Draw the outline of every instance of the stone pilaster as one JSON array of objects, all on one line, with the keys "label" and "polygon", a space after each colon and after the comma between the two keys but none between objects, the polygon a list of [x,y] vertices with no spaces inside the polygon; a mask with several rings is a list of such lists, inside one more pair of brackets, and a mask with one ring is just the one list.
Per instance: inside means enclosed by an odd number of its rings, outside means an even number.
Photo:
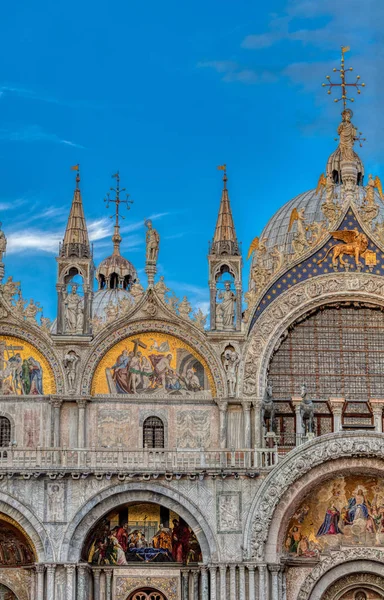
[{"label": "stone pilaster", "polygon": [[192,574],[193,584],[193,600],[199,600],[199,573],[196,569]]},{"label": "stone pilaster", "polygon": [[104,569],[105,577],[105,590],[106,600],[112,600],[112,580],[113,570],[111,569]]},{"label": "stone pilaster", "polygon": [[261,420],[261,416],[262,398],[256,398],[252,400],[253,408],[254,432],[254,437],[253,444],[255,448],[259,448],[263,447],[264,442],[263,429],[263,424]]},{"label": "stone pilaster", "polygon": [[94,571],[93,569],[93,591],[94,599],[92,600],[101,600],[100,597],[100,577],[101,573],[99,569],[95,569]]},{"label": "stone pilaster", "polygon": [[300,396],[298,397],[292,397],[292,402],[294,406],[295,412],[295,414],[296,434],[299,435],[303,434],[303,425],[301,416],[300,411],[300,406],[302,401],[302,397]]},{"label": "stone pilaster", "polygon": [[182,600],[189,600],[189,569],[185,569],[181,571],[182,582],[181,584]]},{"label": "stone pilaster", "polygon": [[52,413],[52,426],[53,424],[52,433],[53,433],[52,438],[51,445],[56,448],[60,447],[60,430],[61,412],[62,400],[58,398],[52,397],[50,401]]}]

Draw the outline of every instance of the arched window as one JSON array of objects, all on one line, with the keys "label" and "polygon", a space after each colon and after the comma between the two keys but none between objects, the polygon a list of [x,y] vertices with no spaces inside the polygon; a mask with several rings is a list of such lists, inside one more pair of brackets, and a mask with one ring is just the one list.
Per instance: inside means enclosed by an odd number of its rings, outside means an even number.
[{"label": "arched window", "polygon": [[4,417],[5,416],[0,416],[0,447],[6,447],[10,445],[11,439],[11,424],[8,418]]},{"label": "arched window", "polygon": [[143,424],[143,444],[144,448],[164,448],[164,425],[161,419],[153,416],[146,419]]},{"label": "arched window", "polygon": [[160,592],[153,589],[147,588],[144,589],[135,591],[129,598],[129,600],[166,600],[165,596]]}]

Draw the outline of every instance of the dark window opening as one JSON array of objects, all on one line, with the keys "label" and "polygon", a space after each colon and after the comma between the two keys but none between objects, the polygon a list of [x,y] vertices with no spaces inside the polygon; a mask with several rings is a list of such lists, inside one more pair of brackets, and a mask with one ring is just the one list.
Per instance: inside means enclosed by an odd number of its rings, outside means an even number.
[{"label": "dark window opening", "polygon": [[143,444],[144,448],[164,448],[164,425],[161,419],[157,417],[149,417],[144,421],[143,428]]},{"label": "dark window opening", "polygon": [[0,447],[7,447],[10,445],[11,441],[11,425],[9,419],[5,417],[1,416],[0,419]]}]

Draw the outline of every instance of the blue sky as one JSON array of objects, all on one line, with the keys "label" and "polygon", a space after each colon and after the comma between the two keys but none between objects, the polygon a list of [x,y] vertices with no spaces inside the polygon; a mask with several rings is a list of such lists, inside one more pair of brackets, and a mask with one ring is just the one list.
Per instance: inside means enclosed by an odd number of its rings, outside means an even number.
[{"label": "blue sky", "polygon": [[[63,234],[74,188],[73,164],[80,163],[85,212],[95,246],[96,264],[111,251],[112,222],[103,201],[116,169],[135,203],[126,216],[123,252],[140,271],[144,265],[144,218],[155,214],[155,225],[161,236],[159,271],[179,296],[187,294],[194,305],[206,306],[208,298],[206,248],[213,233],[221,192],[221,176],[215,167],[224,162],[228,164],[229,188],[237,232],[245,253],[250,243],[282,203],[315,185],[333,148],[340,111],[320,86],[325,76],[338,64],[340,45],[351,45],[348,61],[368,86],[354,106],[354,122],[369,140],[360,151],[367,170],[384,177],[382,165],[384,130],[382,114],[384,51],[384,2],[380,0],[271,0],[263,3],[256,0],[175,1],[90,0],[61,2],[25,1],[4,4],[0,29],[1,64],[0,75],[0,150],[1,170],[0,217],[9,240],[5,272],[22,282],[23,297],[41,302],[45,316],[56,316],[56,247]],[[244,289],[248,278],[247,264],[244,270]]]}]

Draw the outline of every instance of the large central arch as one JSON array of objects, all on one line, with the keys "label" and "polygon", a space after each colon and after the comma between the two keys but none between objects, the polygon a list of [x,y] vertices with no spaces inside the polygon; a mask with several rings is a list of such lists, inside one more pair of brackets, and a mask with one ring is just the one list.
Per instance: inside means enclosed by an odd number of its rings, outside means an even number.
[{"label": "large central arch", "polygon": [[199,509],[186,497],[175,490],[161,485],[147,482],[136,482],[110,487],[90,499],[76,514],[66,530],[61,548],[60,555],[62,562],[76,562],[80,560],[82,548],[87,535],[91,529],[99,519],[115,508],[126,503],[139,502],[157,503],[179,514],[193,530],[199,542],[204,563],[217,559],[217,543],[213,531]]}]

